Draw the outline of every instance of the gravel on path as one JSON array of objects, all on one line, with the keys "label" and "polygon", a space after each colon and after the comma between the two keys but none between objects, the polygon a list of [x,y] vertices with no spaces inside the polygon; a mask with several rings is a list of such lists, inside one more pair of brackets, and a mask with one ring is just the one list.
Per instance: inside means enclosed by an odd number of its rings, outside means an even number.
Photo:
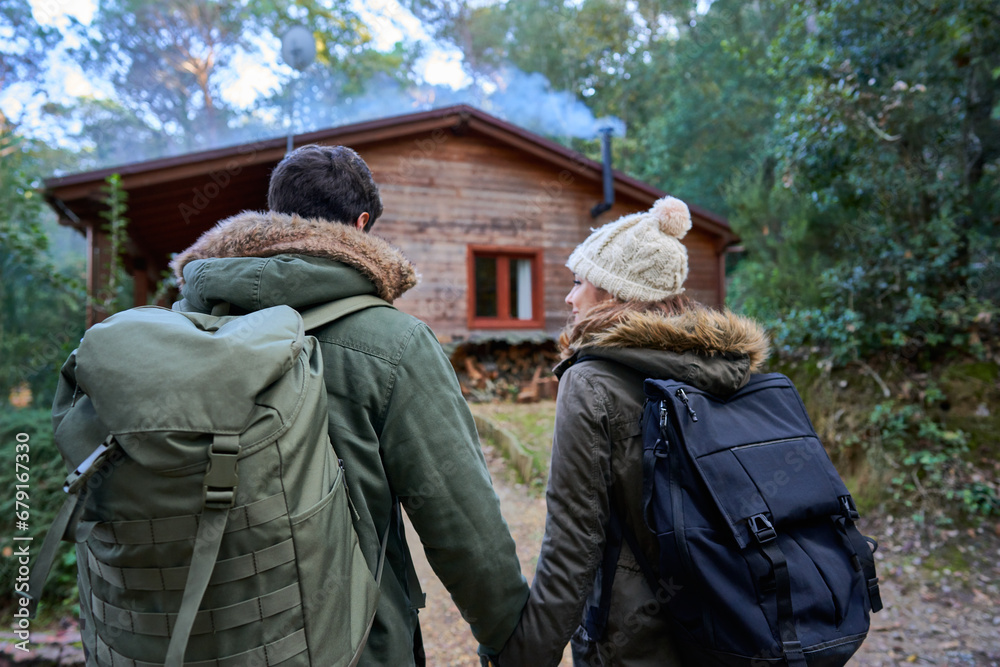
[{"label": "gravel on path", "polygon": [[[848,665],[852,667],[881,667],[918,665],[944,667],[1000,667],[1000,523],[994,531],[984,527],[977,530],[940,529],[924,526],[909,519],[889,518],[861,522],[862,533],[873,535],[881,544],[876,556],[884,610],[872,616],[869,637]],[[428,595],[427,608],[421,612],[421,623],[429,666],[477,666],[476,643],[449,596],[426,563],[415,534],[408,537],[422,584]],[[510,527],[525,576],[531,581],[544,529],[545,511],[544,497],[515,482],[501,458],[486,445],[484,449],[503,512]],[[964,566],[956,571],[933,565],[942,561],[944,552],[959,556]],[[567,649],[560,667],[572,665]]]}]

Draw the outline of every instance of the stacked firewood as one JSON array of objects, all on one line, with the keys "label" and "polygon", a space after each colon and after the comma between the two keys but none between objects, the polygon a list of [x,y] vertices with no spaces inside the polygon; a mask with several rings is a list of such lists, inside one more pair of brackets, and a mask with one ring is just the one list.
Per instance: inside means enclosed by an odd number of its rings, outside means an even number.
[{"label": "stacked firewood", "polygon": [[450,358],[458,377],[463,393],[468,399],[476,402],[507,401],[528,402],[555,397],[557,381],[550,369],[560,360],[555,341],[510,343],[500,340],[465,343],[457,347]]}]

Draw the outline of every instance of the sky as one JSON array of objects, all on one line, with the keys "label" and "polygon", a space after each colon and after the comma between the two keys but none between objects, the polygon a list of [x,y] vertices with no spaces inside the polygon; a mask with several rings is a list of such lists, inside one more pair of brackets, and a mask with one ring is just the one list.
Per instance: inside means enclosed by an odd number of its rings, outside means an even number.
[{"label": "sky", "polygon": [[[376,49],[390,51],[396,42],[403,41],[425,42],[429,48],[416,69],[427,83],[437,85],[447,85],[454,89],[463,87],[471,81],[463,70],[461,54],[455,49],[446,49],[432,42],[418,19],[394,0],[353,0],[354,9],[372,29]],[[233,69],[236,76],[224,82],[222,93],[226,100],[247,108],[260,95],[273,91],[280,83],[278,72],[260,63],[258,59],[244,56],[236,59]],[[89,24],[96,9],[96,0],[29,0],[35,18],[41,25],[54,27],[63,31],[69,25],[71,16],[84,24]],[[111,91],[96,90],[76,65],[58,51],[50,55],[49,63],[50,91],[65,91],[67,99],[83,95],[108,96]],[[280,39],[276,35],[273,40],[259,44],[264,57],[280,64]],[[26,106],[15,96],[12,100],[2,99],[3,105],[13,118],[18,118]],[[67,35],[64,49],[76,46],[72,36]]]},{"label": "sky", "polygon": [[[385,116],[388,108],[398,113],[455,103],[471,104],[524,128],[547,136],[595,138],[597,129],[610,124],[618,136],[624,136],[624,124],[618,119],[597,119],[577,93],[554,89],[541,73],[522,72],[510,66],[496,72],[496,80],[471,86],[472,80],[464,70],[461,52],[455,47],[441,44],[432,39],[418,19],[395,0],[349,0],[371,32],[376,50],[391,51],[398,42],[420,45],[423,55],[415,68],[416,75],[437,88],[418,96],[390,81],[380,83],[378,88],[345,100],[346,107],[312,107],[322,113],[315,118],[296,115],[294,121],[258,116],[259,120],[287,127],[290,121],[295,132],[308,131],[331,122],[355,122]],[[115,98],[111,84],[87,77],[65,50],[78,45],[72,33],[66,30],[73,19],[87,26],[95,14],[97,0],[29,0],[37,22],[60,30],[64,41],[48,56],[45,93],[34,93],[28,84],[15,84],[0,92],[0,105],[11,120],[30,130],[32,137],[74,152],[80,148],[81,121],[63,117],[57,120],[43,110],[47,102],[72,104],[78,97]],[[252,55],[237,52],[229,66],[214,73],[223,99],[232,106],[249,110],[260,96],[268,96],[293,79],[294,71],[281,60],[280,35],[261,35]],[[256,131],[251,124],[219,138],[228,145],[254,139],[245,133]],[[160,154],[142,154],[136,159],[152,159]],[[499,0],[469,0],[478,3],[491,3]]]}]

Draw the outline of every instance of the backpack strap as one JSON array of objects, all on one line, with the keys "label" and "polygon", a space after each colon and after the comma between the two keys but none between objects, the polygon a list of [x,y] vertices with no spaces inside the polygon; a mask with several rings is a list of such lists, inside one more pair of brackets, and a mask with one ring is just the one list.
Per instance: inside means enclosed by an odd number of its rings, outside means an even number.
[{"label": "backpack strap", "polygon": [[30,576],[28,592],[18,591],[20,595],[29,599],[27,607],[30,619],[35,617],[43,588],[58,550],[61,539],[76,541],[76,527],[80,517],[81,497],[89,479],[98,471],[118,452],[119,444],[112,434],[65,479],[63,490],[68,495],[48,531]]},{"label": "backpack strap", "polygon": [[[369,293],[340,299],[300,311],[304,324],[304,330],[308,332],[357,311],[371,307],[381,306],[394,307],[388,302]],[[231,305],[227,302],[219,302],[211,309],[211,315],[220,317],[230,315]]]},{"label": "backpack strap", "polygon": [[670,600],[671,594],[667,591],[656,572],[646,557],[640,546],[633,530],[626,524],[624,524],[623,535],[625,540],[633,554],[651,590],[656,594],[658,599],[661,592],[667,596],[664,599]]},{"label": "backpack strap", "polygon": [[237,468],[240,449],[239,436],[216,434],[209,450],[209,465],[206,471],[203,489],[204,505],[198,524],[191,563],[181,604],[167,650],[165,663],[166,667],[182,667],[188,642],[201,602],[214,570],[230,510],[234,504],[238,479]]},{"label": "backpack strap", "polygon": [[[355,312],[372,307],[386,307],[395,308],[392,304],[378,297],[368,294],[362,294],[327,303],[301,312],[305,331],[311,331]],[[411,591],[416,591],[415,599],[421,602],[415,607],[420,608],[425,605],[422,601],[425,597],[420,586],[411,558],[407,557],[407,580]],[[392,517],[382,537],[379,558],[375,577],[376,583],[380,585],[387,549],[389,533],[393,522]],[[399,514],[398,502],[393,514]]]},{"label": "backpack strap", "polygon": [[376,584],[380,586],[387,550],[388,538],[391,526],[391,521],[387,525],[385,531],[383,532],[378,563],[375,578]]},{"label": "backpack strap", "polygon": [[855,523],[860,516],[852,497],[848,495],[840,498],[842,514],[834,519],[839,529],[847,538],[855,552],[855,556],[852,560],[855,570],[863,572],[868,593],[870,610],[875,614],[883,608],[879,586],[879,580],[875,570],[874,553],[878,549],[878,544],[874,539],[864,537],[857,528]]},{"label": "backpack strap", "polygon": [[622,546],[622,524],[618,513],[610,503],[610,486],[608,490],[609,496],[610,513],[606,535],[606,542],[601,564],[601,573],[599,587],[596,591],[596,604],[587,608],[584,618],[584,629],[591,640],[600,641],[605,633],[610,610],[611,594]]},{"label": "backpack strap", "polygon": [[874,552],[872,546],[877,549],[877,542],[869,538],[863,537],[851,521],[847,533],[848,537],[852,543],[865,576],[869,599],[870,610],[873,614],[883,610],[883,603],[881,599],[879,584],[879,579],[876,573],[874,561]]},{"label": "backpack strap", "polygon": [[[645,555],[632,528],[623,520],[614,505],[610,484],[608,494],[610,514],[607,531],[607,540],[601,567],[601,588],[598,594],[598,604],[587,609],[584,625],[590,638],[599,641],[605,634],[611,600],[611,591],[623,540],[627,543],[652,593],[660,601],[670,600],[674,594],[672,582],[664,582]],[[675,459],[671,466],[670,490],[674,507],[680,510],[680,481],[676,474],[679,469],[676,448],[670,448],[668,454],[672,451]],[[647,507],[652,491],[651,477],[644,472],[651,463],[644,453],[643,468],[643,492],[642,507]],[[574,363],[589,361],[604,361],[623,366],[619,361],[589,354],[577,357]],[[710,627],[708,620],[709,612],[706,607],[703,611],[706,627]],[[686,544],[678,544],[678,550],[686,549]],[[661,416],[661,429],[665,427]],[[683,526],[683,514],[679,517]],[[609,447],[614,445],[609,441]]]},{"label": "backpack strap", "polygon": [[783,651],[788,667],[807,667],[802,645],[797,635],[795,627],[791,594],[791,583],[786,559],[777,542],[777,535],[769,520],[761,513],[750,518],[750,528],[762,552],[771,565],[776,588],[777,615],[778,629]]},{"label": "backpack strap", "polygon": [[601,578],[600,589],[597,593],[597,603],[586,610],[584,627],[589,637],[597,642],[603,639],[609,615],[612,588],[623,543],[627,543],[650,589],[658,600],[669,600],[673,595],[661,582],[655,570],[645,555],[632,528],[622,520],[617,510],[612,504],[610,513],[606,544],[601,566]]},{"label": "backpack strap", "polygon": [[[388,302],[371,294],[361,294],[327,303],[301,312],[305,331],[309,332],[355,312],[372,307],[395,307]],[[422,608],[426,597],[421,588],[411,558],[407,553],[407,582],[415,608]],[[391,518],[382,537],[376,575],[376,584],[380,585],[385,561],[389,535],[393,521],[397,519],[402,527],[400,509],[397,502],[394,513],[398,518]]]},{"label": "backpack strap", "polygon": [[390,308],[395,307],[386,301],[370,294],[364,294],[345,298],[301,311],[305,331],[310,331],[355,312],[371,307],[385,306]]}]

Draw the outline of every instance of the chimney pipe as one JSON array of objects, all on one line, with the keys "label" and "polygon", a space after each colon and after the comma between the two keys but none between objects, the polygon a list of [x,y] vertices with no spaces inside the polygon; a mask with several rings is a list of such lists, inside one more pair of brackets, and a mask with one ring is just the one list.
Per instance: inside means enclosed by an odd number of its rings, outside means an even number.
[{"label": "chimney pipe", "polygon": [[604,200],[593,207],[591,211],[592,218],[596,218],[603,213],[611,208],[614,203],[614,187],[612,167],[611,146],[611,139],[613,128],[609,126],[600,129],[602,148],[603,182]]}]

